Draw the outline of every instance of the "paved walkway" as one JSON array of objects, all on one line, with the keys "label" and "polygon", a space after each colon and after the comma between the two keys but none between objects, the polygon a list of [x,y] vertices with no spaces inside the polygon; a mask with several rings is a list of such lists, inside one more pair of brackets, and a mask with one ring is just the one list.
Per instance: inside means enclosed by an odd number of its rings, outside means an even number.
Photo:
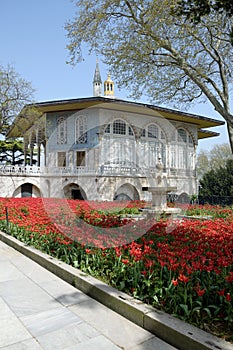
[{"label": "paved walkway", "polygon": [[9,350],[97,350],[115,350],[119,349],[134,350],[175,350],[175,348],[163,342],[152,334],[124,318],[81,292],[12,248],[0,241],[0,349]]}]

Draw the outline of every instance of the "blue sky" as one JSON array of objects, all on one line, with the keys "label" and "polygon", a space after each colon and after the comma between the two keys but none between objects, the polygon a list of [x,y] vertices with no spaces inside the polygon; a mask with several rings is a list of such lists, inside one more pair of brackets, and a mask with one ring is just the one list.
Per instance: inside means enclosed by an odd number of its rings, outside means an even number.
[{"label": "blue sky", "polygon": [[[96,57],[86,54],[85,61],[73,67],[66,63],[69,58],[69,54],[66,46],[68,43],[64,26],[66,22],[74,17],[76,10],[75,4],[69,0],[0,0],[0,7],[1,18],[0,23],[0,37],[1,47],[0,64],[4,66],[10,64],[14,66],[16,71],[25,79],[31,82],[36,91],[35,96],[36,102],[43,101],[92,96],[92,83],[95,67]],[[210,149],[216,144],[220,144],[228,142],[227,132],[225,125],[212,130],[221,133],[221,136],[207,140],[200,140],[198,149]],[[212,107],[206,104],[197,104],[187,112],[199,114],[208,117],[222,120]],[[99,61],[102,79],[103,81],[107,76],[108,68]],[[127,98],[127,91],[119,91],[116,86],[115,91],[115,95],[120,98]]]}]

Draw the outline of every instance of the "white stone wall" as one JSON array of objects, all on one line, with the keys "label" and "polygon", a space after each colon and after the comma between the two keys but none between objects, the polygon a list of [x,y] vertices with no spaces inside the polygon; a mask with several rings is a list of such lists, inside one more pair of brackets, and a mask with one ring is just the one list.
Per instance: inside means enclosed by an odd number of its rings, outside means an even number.
[{"label": "white stone wall", "polygon": [[[21,184],[26,183],[32,183],[32,196],[54,197],[58,198],[65,197],[72,198],[72,191],[83,192],[88,200],[110,200],[123,193],[127,196],[146,200],[150,199],[148,193],[142,191],[142,187],[151,186],[152,172],[156,177],[156,168],[158,153],[155,148],[156,140],[147,143],[146,139],[142,140],[140,132],[151,123],[155,123],[163,132],[166,142],[165,166],[168,185],[177,187],[177,194],[186,193],[190,195],[197,193],[196,177],[191,173],[195,171],[195,154],[197,142],[197,126],[175,121],[170,122],[151,109],[151,115],[142,114],[106,109],[106,103],[103,107],[99,106],[81,111],[67,112],[47,113],[47,128],[46,165],[50,170],[42,169],[40,174],[36,176],[32,174],[18,174],[0,175],[0,195],[4,197],[21,196]],[[187,131],[193,142],[193,146],[188,149],[188,162],[185,166],[186,175],[177,175],[175,171],[183,169],[172,169],[172,162],[179,156],[178,152],[183,152],[182,145],[177,145],[173,140],[173,134],[179,127]],[[132,129],[134,134],[127,137],[123,135],[108,135],[104,133],[105,126],[117,119],[124,120]],[[89,134],[88,142],[84,144],[75,144],[76,135],[75,120],[81,115],[87,118],[87,130]],[[67,118],[66,127],[67,134],[65,138],[67,140],[65,144],[57,144],[56,119],[59,115]],[[76,153],[79,149],[86,152],[86,169],[76,168]],[[57,167],[58,152],[66,152],[66,163],[67,169],[60,173]],[[101,175],[101,167],[110,164],[110,168],[113,163],[119,173],[114,175],[114,169],[110,170],[109,176],[106,172]],[[120,163],[124,163],[124,168],[119,174]],[[127,165],[135,167],[128,172]],[[81,172],[77,176],[77,171]]]},{"label": "white stone wall", "polygon": [[[115,197],[117,195],[124,193],[132,199],[137,199],[150,200],[150,195],[146,192],[142,192],[142,187],[153,186],[154,182],[153,178],[150,176],[144,177],[122,176],[69,176],[71,175],[63,176],[48,176],[44,175],[38,176],[29,175],[25,176],[15,175],[0,175],[0,182],[0,197],[21,197],[21,185],[25,183],[32,183],[32,196],[36,197],[40,196],[47,197],[63,198],[64,197],[71,198],[71,190],[77,188],[81,188],[86,195],[86,199],[91,200],[103,200],[112,201]],[[195,177],[171,177],[173,176],[167,178],[167,183],[171,186],[177,186],[177,194],[187,193],[189,195],[197,193],[197,183]],[[133,195],[137,197],[132,198]]]}]

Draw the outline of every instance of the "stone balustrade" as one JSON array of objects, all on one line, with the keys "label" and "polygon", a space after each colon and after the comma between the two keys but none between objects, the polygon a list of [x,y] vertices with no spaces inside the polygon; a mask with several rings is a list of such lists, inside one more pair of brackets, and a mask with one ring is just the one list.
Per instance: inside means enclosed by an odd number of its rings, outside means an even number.
[{"label": "stone balustrade", "polygon": [[[128,166],[124,165],[103,165],[97,168],[90,167],[86,166],[74,167],[49,167],[43,166],[39,167],[35,165],[29,166],[31,165],[8,165],[0,164],[0,176],[8,175],[15,176],[41,176],[45,175],[64,176],[68,175],[79,176],[86,176],[90,175],[97,176],[137,176],[146,177],[151,176],[157,172],[156,168],[151,168],[147,169],[141,168],[137,166],[131,165]],[[195,171],[188,169],[164,169],[163,172],[168,176],[195,176]]]}]

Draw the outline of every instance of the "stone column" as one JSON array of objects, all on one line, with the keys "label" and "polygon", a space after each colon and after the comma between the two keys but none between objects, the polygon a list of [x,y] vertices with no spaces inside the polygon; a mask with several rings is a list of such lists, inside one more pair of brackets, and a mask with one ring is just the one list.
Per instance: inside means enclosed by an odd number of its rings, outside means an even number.
[{"label": "stone column", "polygon": [[36,136],[37,152],[37,166],[40,167],[40,163],[41,151],[40,136],[40,131],[38,128],[36,131]]},{"label": "stone column", "polygon": [[27,163],[27,158],[28,144],[28,138],[26,137],[24,137],[24,167]]},{"label": "stone column", "polygon": [[33,164],[33,155],[34,147],[34,143],[31,141],[29,145],[30,149],[30,166],[34,165]]}]

